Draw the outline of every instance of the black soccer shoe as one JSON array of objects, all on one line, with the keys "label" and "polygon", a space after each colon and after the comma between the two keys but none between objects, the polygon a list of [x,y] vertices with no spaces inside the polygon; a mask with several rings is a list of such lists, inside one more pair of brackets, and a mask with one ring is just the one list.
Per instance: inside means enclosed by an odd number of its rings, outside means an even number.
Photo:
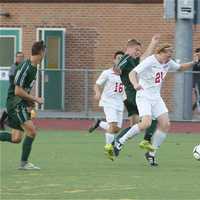
[{"label": "black soccer shoe", "polygon": [[113,145],[114,153],[116,157],[120,155],[119,154],[123,146],[118,140],[114,140]]},{"label": "black soccer shoe", "polygon": [[8,114],[5,110],[2,114],[2,115],[0,119],[0,130],[5,130],[5,124],[8,117]]},{"label": "black soccer shoe", "polygon": [[151,166],[155,167],[159,165],[158,164],[155,159],[155,157],[150,155],[148,151],[147,153],[146,151],[145,156],[146,159],[150,165]]},{"label": "black soccer shoe", "polygon": [[97,129],[98,128],[101,121],[100,119],[96,119],[94,123],[88,130],[91,134],[95,129]]}]

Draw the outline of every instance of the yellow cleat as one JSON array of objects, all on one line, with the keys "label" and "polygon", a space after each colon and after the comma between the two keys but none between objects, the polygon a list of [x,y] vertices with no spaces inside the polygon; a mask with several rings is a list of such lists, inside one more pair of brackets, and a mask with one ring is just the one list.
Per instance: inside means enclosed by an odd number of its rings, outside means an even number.
[{"label": "yellow cleat", "polygon": [[155,151],[155,149],[149,141],[145,140],[144,140],[139,143],[139,147],[148,151]]},{"label": "yellow cleat", "polygon": [[113,161],[114,161],[114,155],[113,150],[114,152],[113,147],[113,145],[111,144],[106,144],[104,147],[104,149],[105,153],[108,158],[109,159]]}]

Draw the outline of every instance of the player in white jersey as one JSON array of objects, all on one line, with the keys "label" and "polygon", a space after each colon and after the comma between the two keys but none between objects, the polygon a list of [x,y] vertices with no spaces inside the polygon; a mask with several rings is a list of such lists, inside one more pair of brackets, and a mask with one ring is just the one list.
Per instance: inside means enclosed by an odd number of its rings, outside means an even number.
[{"label": "player in white jersey", "polygon": [[[166,138],[166,134],[170,128],[170,124],[168,114],[168,110],[160,94],[161,85],[169,69],[170,70],[185,70],[193,66],[193,62],[181,64],[176,63],[171,59],[173,52],[172,46],[168,44],[164,44],[159,47],[155,55],[150,56],[145,59],[135,68],[130,72],[129,76],[132,83],[134,87],[137,91],[136,97],[136,101],[140,118],[141,116],[141,122],[133,126],[125,135],[115,142],[114,148],[115,154],[118,154],[121,149],[123,144],[130,138],[142,131],[146,129],[151,125],[152,119],[158,119],[158,126],[156,131],[153,136],[152,140],[152,144],[155,149],[158,149],[165,139]],[[155,159],[155,155],[156,151],[152,152],[149,152],[145,155],[151,166],[157,166]]]},{"label": "player in white jersey", "polygon": [[99,120],[99,119],[90,127],[89,132],[93,132],[96,128],[100,127],[106,131],[105,136],[106,141],[105,152],[108,153],[108,157],[112,160],[113,160],[113,156],[106,151],[110,151],[110,146],[114,140],[115,134],[119,132],[119,131],[122,126],[123,119],[124,103],[123,104],[124,96],[124,87],[121,81],[120,75],[116,72],[115,67],[119,60],[123,55],[124,53],[121,51],[119,51],[115,53],[114,58],[114,65],[111,69],[104,70],[98,78],[94,87],[95,95],[95,99],[100,101],[99,102],[99,106],[103,108],[104,114],[105,112],[106,121]]}]

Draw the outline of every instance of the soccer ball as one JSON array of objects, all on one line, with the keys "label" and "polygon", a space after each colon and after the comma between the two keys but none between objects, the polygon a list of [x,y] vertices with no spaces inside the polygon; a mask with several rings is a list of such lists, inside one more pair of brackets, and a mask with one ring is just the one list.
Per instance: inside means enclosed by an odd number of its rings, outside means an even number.
[{"label": "soccer ball", "polygon": [[193,155],[196,160],[200,160],[200,144],[199,144],[195,146],[193,150]]}]

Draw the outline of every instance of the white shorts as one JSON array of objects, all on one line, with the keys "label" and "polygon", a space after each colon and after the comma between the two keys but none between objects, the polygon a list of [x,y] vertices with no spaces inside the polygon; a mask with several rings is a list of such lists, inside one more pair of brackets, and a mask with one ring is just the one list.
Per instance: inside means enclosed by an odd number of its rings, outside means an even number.
[{"label": "white shorts", "polygon": [[123,119],[123,111],[119,111],[113,108],[109,107],[103,107],[106,118],[106,121],[109,122],[107,123],[116,122],[118,127],[120,128],[122,127]]},{"label": "white shorts", "polygon": [[162,98],[160,97],[155,99],[148,99],[147,97],[143,96],[136,96],[136,103],[138,108],[139,114],[140,117],[147,116],[152,116],[153,119],[155,119],[159,117],[161,115],[168,112],[168,110]]}]

